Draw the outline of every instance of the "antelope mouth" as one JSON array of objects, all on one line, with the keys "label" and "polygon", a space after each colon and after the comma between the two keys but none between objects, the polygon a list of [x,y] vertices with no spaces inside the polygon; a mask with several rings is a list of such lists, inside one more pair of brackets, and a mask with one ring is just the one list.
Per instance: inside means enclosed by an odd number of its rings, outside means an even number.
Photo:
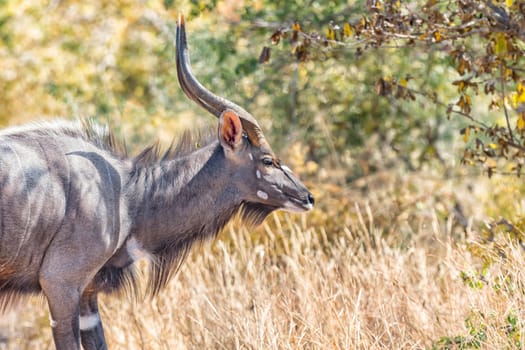
[{"label": "antelope mouth", "polygon": [[301,198],[293,196],[288,196],[288,201],[283,204],[283,209],[294,212],[304,212],[312,210],[315,202],[313,195],[309,193],[305,197]]}]

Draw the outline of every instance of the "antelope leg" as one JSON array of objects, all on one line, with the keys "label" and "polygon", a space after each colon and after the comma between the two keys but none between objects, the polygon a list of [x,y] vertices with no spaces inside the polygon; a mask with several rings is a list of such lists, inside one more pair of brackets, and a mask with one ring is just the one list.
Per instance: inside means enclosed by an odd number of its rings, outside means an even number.
[{"label": "antelope leg", "polygon": [[50,314],[50,319],[54,341],[57,350],[80,350],[79,313],[80,292],[79,294],[76,289],[72,288],[68,290],[55,283],[41,283],[44,293],[47,297]]},{"label": "antelope leg", "polygon": [[81,298],[80,307],[80,320],[79,324],[81,336],[81,342],[84,350],[107,350],[107,348],[103,328],[98,309],[97,294],[85,292]]}]

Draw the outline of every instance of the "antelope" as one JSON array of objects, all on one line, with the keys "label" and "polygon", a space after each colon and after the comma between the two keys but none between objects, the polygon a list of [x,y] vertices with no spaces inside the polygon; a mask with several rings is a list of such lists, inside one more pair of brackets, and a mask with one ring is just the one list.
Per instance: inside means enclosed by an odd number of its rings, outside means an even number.
[{"label": "antelope", "polygon": [[[98,311],[98,294],[132,290],[138,289],[134,265],[137,260],[147,257],[150,261],[147,291],[154,297],[168,283],[183,262],[193,243],[216,237],[223,227],[236,215],[249,224],[259,225],[271,212],[280,209],[302,213],[313,208],[314,197],[294,174],[276,157],[254,117],[238,105],[214,94],[199,83],[192,73],[187,45],[184,18],[181,14],[178,20],[176,38],[176,63],[178,80],[185,95],[219,119],[217,137],[203,146],[160,155],[155,147],[148,147],[134,157],[129,157],[107,127],[84,121],[43,123],[5,129],[0,134],[0,307],[3,311],[27,293],[42,293],[47,300],[53,337],[56,349],[103,349],[107,349],[102,323]],[[187,141],[181,148],[188,148]]]}]

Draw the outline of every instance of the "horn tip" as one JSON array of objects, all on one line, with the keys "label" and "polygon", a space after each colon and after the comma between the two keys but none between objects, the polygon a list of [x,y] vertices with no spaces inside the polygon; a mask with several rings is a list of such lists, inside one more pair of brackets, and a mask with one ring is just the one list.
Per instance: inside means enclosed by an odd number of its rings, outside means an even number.
[{"label": "horn tip", "polygon": [[178,27],[182,27],[185,26],[185,22],[184,15],[181,13],[179,13]]}]

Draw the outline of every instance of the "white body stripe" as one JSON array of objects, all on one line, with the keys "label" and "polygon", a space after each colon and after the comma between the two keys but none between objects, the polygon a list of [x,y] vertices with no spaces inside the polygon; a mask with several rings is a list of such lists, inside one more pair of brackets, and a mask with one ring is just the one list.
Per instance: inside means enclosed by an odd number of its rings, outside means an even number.
[{"label": "white body stripe", "polygon": [[56,327],[57,323],[55,320],[54,321],[51,315],[49,315],[50,325],[52,328]]},{"label": "white body stripe", "polygon": [[93,314],[84,316],[80,316],[79,321],[79,326],[80,330],[88,330],[96,327],[100,322],[100,318],[98,313]]}]

